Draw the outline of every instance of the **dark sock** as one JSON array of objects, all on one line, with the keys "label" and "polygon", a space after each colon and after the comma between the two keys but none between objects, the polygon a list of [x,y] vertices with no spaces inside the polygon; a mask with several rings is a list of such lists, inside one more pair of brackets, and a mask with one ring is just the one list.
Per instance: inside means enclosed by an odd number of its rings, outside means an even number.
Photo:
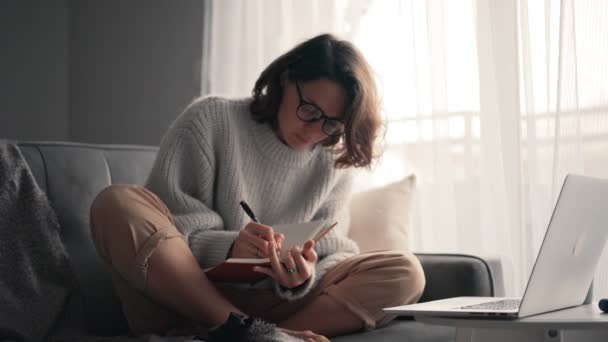
[{"label": "dark sock", "polygon": [[252,318],[242,314],[234,313],[230,313],[228,319],[221,325],[210,329],[208,333],[207,341],[212,342],[281,342],[302,341],[302,340],[287,334],[282,331],[277,329],[276,325],[271,323],[266,322],[258,318]]}]

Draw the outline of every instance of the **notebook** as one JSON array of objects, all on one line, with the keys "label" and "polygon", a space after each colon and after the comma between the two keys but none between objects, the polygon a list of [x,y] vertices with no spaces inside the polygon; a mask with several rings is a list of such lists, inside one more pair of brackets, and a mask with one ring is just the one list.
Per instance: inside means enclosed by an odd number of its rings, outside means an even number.
[{"label": "notebook", "polygon": [[[255,282],[264,279],[267,275],[253,271],[254,266],[270,266],[270,260],[267,258],[252,259],[234,258],[230,258],[225,261],[213,267],[206,269],[205,273],[211,281],[232,282]],[[318,241],[333,228],[338,224],[334,222],[323,220],[301,223],[277,225],[273,226],[274,231],[286,235],[282,244],[281,257],[291,249],[295,245],[303,245],[306,241],[311,240]]]}]

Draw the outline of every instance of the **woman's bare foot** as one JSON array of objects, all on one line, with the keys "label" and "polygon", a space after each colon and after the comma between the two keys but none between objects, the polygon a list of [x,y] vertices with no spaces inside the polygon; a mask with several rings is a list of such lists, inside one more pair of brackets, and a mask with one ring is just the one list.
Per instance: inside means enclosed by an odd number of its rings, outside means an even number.
[{"label": "woman's bare foot", "polygon": [[289,335],[300,338],[308,342],[330,342],[330,340],[324,336],[315,333],[309,330],[307,331],[296,331],[283,328],[277,328],[277,330],[280,330]]}]

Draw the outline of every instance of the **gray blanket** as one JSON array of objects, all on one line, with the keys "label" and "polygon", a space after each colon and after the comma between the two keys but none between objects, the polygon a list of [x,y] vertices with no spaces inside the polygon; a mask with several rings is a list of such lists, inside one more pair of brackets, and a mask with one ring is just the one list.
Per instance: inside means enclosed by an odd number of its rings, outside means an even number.
[{"label": "gray blanket", "polygon": [[59,315],[74,284],[68,261],[67,253],[59,235],[59,224],[46,196],[37,184],[17,145],[0,140],[0,340],[9,339],[31,341],[40,341],[46,337]]}]

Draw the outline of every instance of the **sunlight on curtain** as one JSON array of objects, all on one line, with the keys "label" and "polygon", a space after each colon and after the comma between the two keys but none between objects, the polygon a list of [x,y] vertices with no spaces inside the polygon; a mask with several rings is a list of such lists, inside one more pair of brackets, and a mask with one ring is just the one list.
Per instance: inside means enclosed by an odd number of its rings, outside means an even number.
[{"label": "sunlight on curtain", "polygon": [[[376,71],[384,102],[384,109],[390,122],[386,137],[387,146],[382,162],[369,177],[361,177],[372,181],[366,186],[374,186],[401,178],[404,174],[412,172],[417,173],[420,186],[418,212],[412,235],[412,249],[419,251],[439,251],[448,252],[457,250],[460,235],[453,219],[459,213],[455,205],[453,183],[466,180],[469,172],[473,169],[471,151],[464,150],[473,146],[465,141],[465,129],[471,137],[474,114],[479,111],[477,72],[471,2],[466,6],[448,1],[446,5],[455,4],[455,11],[442,11],[443,2],[401,1],[378,1],[373,3],[360,25],[359,34],[354,38]],[[455,39],[446,39],[447,32],[453,35]],[[455,77],[447,77],[448,72]]]},{"label": "sunlight on curtain", "polygon": [[[355,41],[364,51],[378,75],[384,100],[384,109],[390,122],[386,136],[387,147],[382,161],[370,176],[361,179],[371,179],[369,186],[379,185],[399,178],[408,173],[417,173],[419,182],[418,205],[413,226],[411,246],[413,250],[423,252],[459,252],[500,258],[505,269],[508,295],[521,291],[522,274],[512,270],[520,263],[521,248],[516,208],[519,199],[509,190],[518,186],[517,178],[508,177],[504,168],[503,149],[518,150],[517,135],[508,140],[516,143],[510,146],[500,137],[504,115],[514,117],[516,113],[497,107],[496,103],[516,102],[516,74],[507,82],[511,89],[499,89],[494,61],[492,52],[493,36],[489,35],[478,41],[478,27],[483,24],[488,34],[491,24],[478,22],[475,3],[470,0],[453,1],[374,1],[361,23]],[[511,65],[515,66],[516,50],[513,38],[511,43],[501,42],[507,54],[511,51]],[[504,94],[511,95],[510,99],[503,99]],[[480,116],[482,105],[486,114]],[[480,90],[480,81],[484,83],[484,88]]]},{"label": "sunlight on curtain", "polygon": [[[546,217],[558,195],[560,182],[567,173],[571,172],[604,178],[608,177],[608,3],[600,0],[590,1],[527,1],[520,6],[521,33],[520,38],[521,88],[522,172],[524,179],[522,186],[525,229],[531,252],[536,253],[546,226]],[[596,298],[608,295],[608,254],[605,250],[594,282]],[[536,254],[529,254],[527,263]]]},{"label": "sunlight on curtain", "polygon": [[[263,67],[295,44],[322,32],[331,32],[350,40],[360,47],[375,71],[383,100],[383,112],[388,120],[385,154],[371,174],[362,174],[355,188],[360,190],[394,181],[415,172],[419,180],[418,203],[413,226],[411,248],[419,252],[453,252],[498,257],[504,263],[506,295],[515,296],[522,294],[565,174],[571,172],[608,178],[608,2],[601,0],[517,0],[513,1],[465,0],[421,0],[251,1],[223,0],[212,1],[211,32],[204,48],[209,57],[206,67],[209,93],[247,96]],[[605,251],[595,281],[595,297],[608,296],[608,255]]]},{"label": "sunlight on curtain", "polygon": [[308,1],[286,0],[223,0],[209,2],[211,11],[208,40],[204,42],[204,50],[209,59],[203,79],[207,81],[205,87],[208,93],[236,96],[249,96],[254,84],[261,71],[273,60],[296,44],[321,33],[330,32],[346,37],[353,29],[350,23],[359,21],[359,16],[365,12],[368,1],[354,0],[312,0]]},{"label": "sunlight on curtain", "polygon": [[[387,150],[382,162],[361,187],[383,184],[409,172],[417,173],[420,183],[419,200],[412,238],[412,248],[417,251],[436,252],[463,252],[501,258],[505,271],[507,295],[521,295],[532,267],[563,179],[568,172],[608,178],[608,46],[607,3],[602,1],[526,1],[510,2],[461,0],[431,1],[374,1],[361,22],[355,41],[364,51],[377,73],[384,97],[384,108],[390,123],[387,134]],[[608,293],[608,252],[604,254],[595,282],[596,296]]]}]

